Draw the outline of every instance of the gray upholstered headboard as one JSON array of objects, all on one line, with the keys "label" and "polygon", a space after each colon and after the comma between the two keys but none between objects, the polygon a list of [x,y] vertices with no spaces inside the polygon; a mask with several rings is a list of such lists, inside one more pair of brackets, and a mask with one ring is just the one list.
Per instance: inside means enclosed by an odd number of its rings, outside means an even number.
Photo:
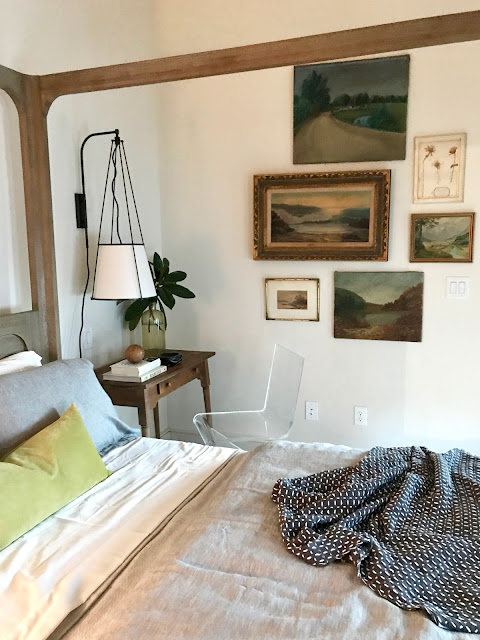
[{"label": "gray upholstered headboard", "polygon": [[30,349],[37,350],[39,345],[35,337],[35,317],[33,312],[25,312],[0,317],[0,358],[6,357],[25,350]]},{"label": "gray upholstered headboard", "polygon": [[0,359],[14,354],[22,351],[27,350],[27,346],[23,339],[19,336],[14,334],[9,334],[0,336]]}]

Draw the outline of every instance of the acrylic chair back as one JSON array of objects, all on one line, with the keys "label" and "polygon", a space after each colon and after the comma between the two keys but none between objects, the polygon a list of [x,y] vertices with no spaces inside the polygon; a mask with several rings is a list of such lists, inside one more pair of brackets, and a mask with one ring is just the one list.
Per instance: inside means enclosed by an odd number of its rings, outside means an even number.
[{"label": "acrylic chair back", "polygon": [[279,439],[287,436],[293,424],[304,363],[304,358],[296,353],[276,343],[273,357],[265,402],[264,411],[267,427],[267,431],[269,439]]}]

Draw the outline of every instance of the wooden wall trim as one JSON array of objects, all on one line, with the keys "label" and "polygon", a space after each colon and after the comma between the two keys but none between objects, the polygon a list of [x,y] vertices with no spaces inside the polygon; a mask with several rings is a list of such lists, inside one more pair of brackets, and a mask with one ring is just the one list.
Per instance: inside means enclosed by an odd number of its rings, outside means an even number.
[{"label": "wooden wall trim", "polygon": [[53,228],[46,119],[43,115],[39,77],[19,73],[13,70],[0,66],[0,87],[12,98],[17,110],[19,121],[23,176],[32,307],[32,311],[4,316],[0,317],[0,329],[14,329],[27,343],[29,347],[39,352],[45,361],[57,359],[59,352],[59,331]]},{"label": "wooden wall trim", "polygon": [[18,109],[22,107],[24,101],[25,85],[28,80],[29,76],[16,71],[4,66],[0,65],[0,89],[2,89],[10,96],[18,110]]},{"label": "wooden wall trim", "polygon": [[220,50],[197,53],[47,75],[40,78],[45,111],[57,97],[63,95],[121,88],[270,68],[397,51],[480,39],[480,10],[478,10],[348,30]]}]

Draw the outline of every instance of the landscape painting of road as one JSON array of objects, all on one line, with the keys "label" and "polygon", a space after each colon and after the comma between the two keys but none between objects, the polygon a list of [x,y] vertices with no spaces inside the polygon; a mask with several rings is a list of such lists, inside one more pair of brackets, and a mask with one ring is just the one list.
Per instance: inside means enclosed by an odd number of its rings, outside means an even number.
[{"label": "landscape painting of road", "polygon": [[338,162],[357,162],[383,160],[404,160],[406,153],[406,131],[409,73],[409,55],[355,61],[298,66],[294,69],[294,131],[293,160],[295,164]]}]

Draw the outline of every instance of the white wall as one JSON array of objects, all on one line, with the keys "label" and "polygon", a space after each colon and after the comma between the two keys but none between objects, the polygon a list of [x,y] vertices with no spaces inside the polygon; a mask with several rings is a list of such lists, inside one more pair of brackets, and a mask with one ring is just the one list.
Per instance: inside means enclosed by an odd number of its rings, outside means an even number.
[{"label": "white wall", "polygon": [[[303,440],[326,440],[360,446],[423,443],[441,450],[456,444],[480,452],[476,415],[480,410],[476,371],[479,349],[476,326],[480,308],[475,262],[480,258],[475,245],[474,265],[410,264],[408,258],[410,212],[417,211],[476,211],[479,198],[480,147],[477,108],[480,92],[472,81],[472,72],[480,63],[480,42],[412,51],[408,131],[408,155],[405,162],[335,165],[335,169],[392,168],[392,194],[389,263],[378,264],[338,262],[253,262],[252,257],[252,178],[255,173],[324,170],[329,166],[292,166],[292,68],[285,68],[173,83],[159,87],[162,110],[162,222],[164,253],[189,275],[187,282],[197,294],[197,300],[181,302],[170,315],[167,343],[217,351],[211,362],[213,409],[256,408],[263,400],[272,348],[277,341],[305,355],[306,362],[293,436]],[[328,8],[318,2],[230,2],[228,17],[218,2],[195,2],[161,3],[159,31],[164,52],[171,53],[233,45],[452,11],[450,2],[407,2],[392,9],[391,3],[336,3]],[[424,337],[420,344],[333,339],[333,270],[424,270],[425,278]],[[459,206],[412,206],[412,144],[414,135],[467,130],[468,140],[465,202]],[[264,319],[264,277],[320,277],[321,323],[268,322]],[[169,428],[179,431],[190,429],[192,415],[202,407],[201,388],[191,385],[168,397]],[[444,297],[445,275],[470,275],[472,290],[469,302],[449,302]],[[353,427],[353,405],[369,406],[369,425],[362,429]],[[320,401],[320,422],[306,422],[303,417],[305,400]],[[456,3],[457,11],[478,8],[478,2]]]},{"label": "white wall", "polygon": [[217,49],[302,36],[425,17],[480,9],[478,0],[405,0],[398,2],[379,0],[368,0],[364,3],[357,0],[260,0],[174,0],[156,0],[155,5],[158,29],[157,54],[163,56]]},{"label": "white wall", "polygon": [[0,91],[0,274],[0,314],[15,313],[32,309],[31,295],[23,186],[18,116],[15,106],[10,98],[4,91]]}]

